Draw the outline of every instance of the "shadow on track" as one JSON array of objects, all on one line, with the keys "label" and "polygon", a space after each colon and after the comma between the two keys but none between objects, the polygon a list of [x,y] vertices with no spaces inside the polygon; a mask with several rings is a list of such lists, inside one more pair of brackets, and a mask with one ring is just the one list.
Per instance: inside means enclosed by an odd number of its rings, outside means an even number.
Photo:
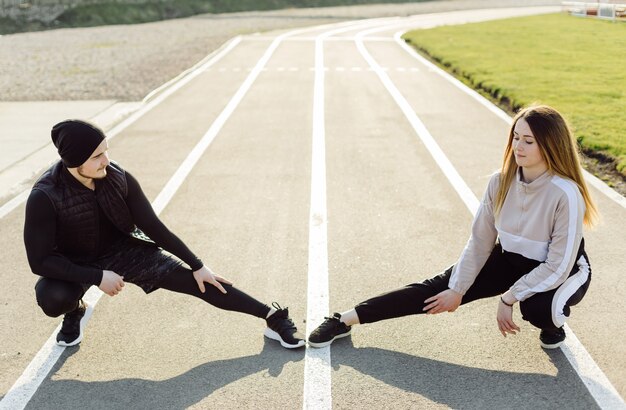
[{"label": "shadow on track", "polygon": [[[426,397],[432,401],[453,408],[473,409],[538,408],[545,409],[556,408],[598,409],[597,404],[561,350],[546,352],[547,357],[554,365],[557,370],[557,376],[535,373],[494,370],[470,367],[373,347],[354,348],[350,337],[333,344],[331,362],[335,372],[342,366],[349,367],[391,386]],[[362,402],[364,408],[369,407],[367,402]],[[336,403],[341,408],[339,397]]]},{"label": "shadow on track", "polygon": [[50,375],[56,374],[70,356],[78,352],[78,348],[66,350],[27,406],[27,409],[63,409],[80,408],[103,409],[184,409],[192,406],[226,385],[256,373],[266,371],[272,377],[278,377],[287,363],[301,361],[304,357],[304,350],[289,351],[279,346],[274,342],[265,340],[262,351],[255,355],[207,362],[175,377],[163,380],[149,380],[134,378],[92,382],[86,382],[78,380],[52,380]]}]

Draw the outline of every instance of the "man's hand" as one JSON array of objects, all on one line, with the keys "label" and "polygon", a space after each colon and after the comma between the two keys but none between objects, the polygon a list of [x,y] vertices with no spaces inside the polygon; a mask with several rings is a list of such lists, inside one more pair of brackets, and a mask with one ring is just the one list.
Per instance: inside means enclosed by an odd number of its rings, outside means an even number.
[{"label": "man's hand", "polygon": [[193,275],[196,281],[201,292],[205,294],[205,287],[204,282],[208,283],[214,286],[218,289],[223,293],[226,294],[227,292],[221,284],[221,282],[232,286],[232,282],[220,276],[213,273],[210,269],[205,266],[201,268],[193,272]]},{"label": "man's hand", "polygon": [[505,338],[508,333],[515,334],[521,330],[513,321],[512,316],[513,308],[509,306],[502,302],[503,299],[507,304],[512,304],[517,301],[515,299],[509,291],[502,295],[502,300],[498,300],[497,319],[498,326],[500,331]]},{"label": "man's hand", "polygon": [[462,300],[462,294],[450,289],[446,289],[448,290],[443,291],[432,297],[425,300],[426,305],[423,310],[430,314],[435,314],[443,312],[454,312],[459,306]]},{"label": "man's hand", "polygon": [[114,296],[118,294],[122,290],[124,286],[123,277],[110,270],[103,270],[103,274],[101,282],[99,288],[105,293],[110,296]]}]

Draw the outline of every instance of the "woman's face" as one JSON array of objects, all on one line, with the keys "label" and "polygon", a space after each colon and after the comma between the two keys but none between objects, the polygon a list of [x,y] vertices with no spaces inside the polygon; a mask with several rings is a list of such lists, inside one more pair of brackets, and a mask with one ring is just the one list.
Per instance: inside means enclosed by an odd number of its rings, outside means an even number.
[{"label": "woman's face", "polygon": [[547,165],[542,155],[537,142],[527,122],[522,118],[520,118],[515,125],[512,144],[515,160],[518,166],[528,169],[536,169],[548,166]]}]

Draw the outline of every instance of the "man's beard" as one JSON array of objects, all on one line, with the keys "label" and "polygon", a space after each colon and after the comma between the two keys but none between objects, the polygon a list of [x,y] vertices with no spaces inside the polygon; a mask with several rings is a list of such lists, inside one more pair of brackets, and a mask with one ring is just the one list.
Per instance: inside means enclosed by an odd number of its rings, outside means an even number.
[{"label": "man's beard", "polygon": [[92,179],[104,179],[106,176],[106,167],[97,170],[97,172],[101,172],[103,170],[105,171],[103,175],[91,176],[86,174],[82,172],[82,166],[81,166],[79,167],[78,167],[77,171],[79,175],[85,178]]}]

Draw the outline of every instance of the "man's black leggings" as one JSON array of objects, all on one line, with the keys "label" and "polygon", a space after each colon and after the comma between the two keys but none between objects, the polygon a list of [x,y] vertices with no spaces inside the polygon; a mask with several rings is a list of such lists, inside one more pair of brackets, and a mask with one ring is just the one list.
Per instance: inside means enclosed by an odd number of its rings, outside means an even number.
[{"label": "man's black leggings", "polygon": [[[261,318],[265,318],[270,308],[266,305],[231,285],[222,284],[228,294],[223,294],[213,285],[205,283],[205,293],[201,293],[190,269],[180,266],[166,276],[156,285],[160,288],[197,297],[212,305],[221,309],[240,312]],[[78,302],[91,285],[44,278],[39,279],[35,287],[37,302],[47,316],[56,317],[72,311],[78,306]]]},{"label": "man's black leggings", "polygon": [[[521,302],[520,307],[523,319],[542,329],[554,329],[562,326],[570,313],[570,307],[581,301],[587,290],[591,279],[591,271],[582,243],[577,258],[567,280],[557,288],[546,292],[538,293]],[[382,320],[416,314],[426,313],[422,310],[426,305],[425,300],[447,289],[452,270],[450,266],[443,273],[419,283],[414,283],[393,291],[385,293],[362,302],[355,307],[360,323],[371,323]],[[520,278],[540,263],[505,251],[498,244],[494,249],[472,285],[462,299],[462,305],[483,298],[496,296],[505,292]]]}]

